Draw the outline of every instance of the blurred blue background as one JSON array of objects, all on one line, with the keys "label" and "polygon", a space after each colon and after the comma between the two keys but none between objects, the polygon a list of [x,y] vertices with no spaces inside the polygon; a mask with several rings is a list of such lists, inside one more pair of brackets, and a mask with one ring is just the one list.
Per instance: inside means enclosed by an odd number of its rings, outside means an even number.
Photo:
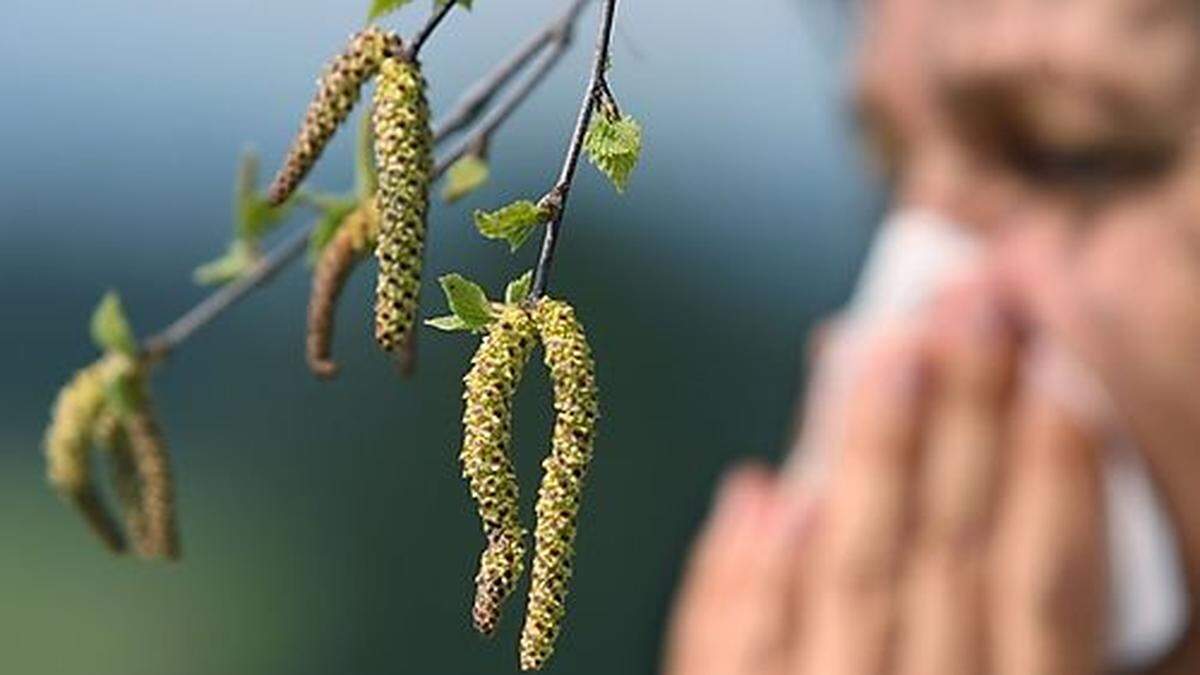
[{"label": "blurred blue background", "polygon": [[[513,601],[497,639],[482,641],[468,628],[471,581],[482,538],[458,467],[460,384],[475,339],[424,332],[419,375],[400,382],[368,338],[370,274],[356,275],[340,309],[337,351],[344,369],[335,384],[317,383],[303,368],[301,338],[308,272],[298,265],[194,338],[159,372],[154,383],[177,466],[186,559],[170,567],[108,557],[45,486],[38,443],[56,390],[74,369],[94,358],[84,323],[104,289],[117,288],[142,333],[158,329],[203,296],[189,270],[222,251],[229,232],[232,173],[241,148],[252,142],[272,169],[296,128],[321,65],[361,23],[367,0],[211,0],[199,2],[7,0],[0,34],[0,308],[0,656],[0,672],[24,674],[512,673],[522,602]],[[584,503],[569,616],[551,673],[652,673],[678,569],[719,473],[738,457],[777,458],[787,431],[807,329],[845,297],[881,201],[861,167],[844,99],[846,20],[829,4],[787,0],[660,2],[624,1],[621,6],[612,80],[622,104],[645,125],[646,147],[628,194],[620,198],[590,166],[580,172],[552,285],[577,306],[598,357],[603,413],[596,459]],[[572,54],[502,132],[492,148],[494,181],[463,204],[435,208],[427,261],[428,276],[459,270],[495,290],[532,264],[536,245],[514,255],[473,233],[469,210],[541,194],[555,176],[584,81],[595,25],[594,9],[584,16]],[[435,112],[552,13],[563,0],[478,1],[474,12],[453,14],[423,54]],[[517,407],[516,444],[526,501],[530,501],[551,425],[544,373],[533,366]],[[336,191],[351,185],[351,134],[342,134],[311,182]],[[422,1],[387,22],[409,35],[428,10]],[[441,293],[427,280],[422,301],[427,315],[443,312]]]}]

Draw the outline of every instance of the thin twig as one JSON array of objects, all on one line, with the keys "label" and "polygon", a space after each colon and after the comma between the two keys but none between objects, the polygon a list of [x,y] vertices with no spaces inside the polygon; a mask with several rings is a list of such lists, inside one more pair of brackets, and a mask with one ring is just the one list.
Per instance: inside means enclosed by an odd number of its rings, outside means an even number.
[{"label": "thin twig", "polygon": [[589,83],[583,96],[575,126],[558,180],[545,199],[545,203],[552,209],[553,215],[544,232],[541,250],[529,297],[534,300],[544,295],[548,284],[548,278],[561,228],[567,202],[580,157],[585,136],[598,98],[607,88],[605,73],[608,64],[612,33],[615,20],[617,0],[604,0],[596,48]]},{"label": "thin twig", "polygon": [[434,139],[440,140],[463,129],[471,123],[504,85],[548,44],[562,42],[564,34],[570,32],[580,12],[592,0],[573,0],[564,12],[528,38],[490,72],[465,91],[453,107],[434,127]]},{"label": "thin twig", "polygon": [[444,0],[444,4],[437,9],[430,17],[414,38],[411,43],[407,51],[407,58],[411,61],[416,59],[421,49],[443,20],[457,4],[457,0]]},{"label": "thin twig", "polygon": [[295,259],[306,249],[310,228],[301,228],[291,234],[250,268],[245,274],[234,281],[221,287],[167,327],[144,342],[143,351],[148,360],[156,361],[168,355],[172,350],[256,288],[264,284]]},{"label": "thin twig", "polygon": [[[166,327],[142,341],[142,352],[149,361],[157,361],[166,357],[177,347],[253,291],[269,282],[277,273],[300,257],[305,249],[313,226],[300,228],[275,246],[238,279],[218,289]],[[545,75],[539,73],[561,57],[561,49],[569,39],[569,32],[587,0],[574,0],[569,10],[540,29],[537,34],[558,38],[547,55],[525,81],[496,107],[508,110],[502,114],[488,114],[471,137],[482,131],[491,134],[534,89]],[[501,74],[496,68],[468,90],[450,114],[450,123],[443,119],[434,123],[434,129],[450,129],[452,121],[461,128],[472,121],[470,114],[462,123],[452,120],[469,100],[481,98],[486,102],[518,72],[519,68]],[[434,168],[435,177],[441,176],[460,155],[452,152],[437,161]],[[532,40],[527,40],[505,62],[513,62]],[[476,112],[482,111],[482,106],[475,106]]]},{"label": "thin twig", "polygon": [[480,120],[468,135],[462,138],[452,149],[439,158],[439,164],[449,165],[466,155],[485,147],[493,133],[504,124],[507,120],[541,83],[566,52],[572,35],[569,30],[559,34],[559,36],[544,53],[541,58],[522,82],[518,85]]}]

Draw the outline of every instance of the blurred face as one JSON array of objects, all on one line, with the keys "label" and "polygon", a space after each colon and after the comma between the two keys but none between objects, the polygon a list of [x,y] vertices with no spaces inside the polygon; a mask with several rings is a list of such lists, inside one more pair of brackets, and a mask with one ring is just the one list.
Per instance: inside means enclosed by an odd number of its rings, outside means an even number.
[{"label": "blurred face", "polygon": [[889,169],[897,173],[904,157],[916,145],[928,139],[942,123],[934,101],[920,46],[928,24],[932,0],[872,0],[866,5],[865,30],[858,60],[857,103],[866,134]]},{"label": "blurred face", "polygon": [[930,57],[938,87],[954,111],[954,118],[972,137],[1022,163],[1116,169],[1155,169],[1170,161],[1195,122],[1200,71],[1200,4],[1193,0],[939,0],[938,39],[930,43]]}]

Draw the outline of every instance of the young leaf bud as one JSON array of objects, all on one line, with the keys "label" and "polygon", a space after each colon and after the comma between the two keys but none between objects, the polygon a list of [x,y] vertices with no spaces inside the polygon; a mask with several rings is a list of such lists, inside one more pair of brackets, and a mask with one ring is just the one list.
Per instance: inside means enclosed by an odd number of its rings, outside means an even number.
[{"label": "young leaf bud", "polygon": [[401,352],[411,337],[416,316],[432,166],[432,136],[429,124],[429,112],[424,92],[425,84],[417,63],[393,57],[386,59],[380,69],[374,103],[375,162],[377,169],[377,206],[380,216],[380,230],[375,252],[378,263],[375,314],[375,337],[381,348],[388,352]]},{"label": "young leaf bud", "polygon": [[332,137],[358,100],[362,85],[375,74],[386,57],[402,52],[399,36],[372,26],[353,36],[345,51],[332,60],[318,82],[318,90],[307,111],[305,119],[291,147],[283,165],[268,191],[269,204],[277,206],[285,202],[311,169]]},{"label": "young leaf bud", "polygon": [[542,668],[552,654],[564,614],[573,557],[577,518],[583,481],[592,452],[598,409],[594,364],[584,331],[570,306],[560,301],[541,299],[534,307],[533,318],[545,352],[544,360],[553,384],[556,417],[550,455],[542,463],[544,473],[536,506],[535,552],[525,621],[520,640],[520,666],[524,671]]}]

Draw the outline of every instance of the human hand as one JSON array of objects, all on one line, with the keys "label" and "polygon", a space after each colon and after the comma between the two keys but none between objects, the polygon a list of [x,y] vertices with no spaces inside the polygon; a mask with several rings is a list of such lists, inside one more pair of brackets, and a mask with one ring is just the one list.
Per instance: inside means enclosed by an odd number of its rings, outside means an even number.
[{"label": "human hand", "polygon": [[1105,579],[1096,436],[1081,428],[1038,388],[1016,383],[1018,340],[1000,312],[991,289],[976,285],[948,300],[931,324],[882,340],[858,382],[828,483],[816,491],[784,482],[762,468],[743,468],[728,478],[693,553],[671,627],[664,670],[671,675],[736,675],[742,673],[1098,673]]},{"label": "human hand", "polygon": [[1002,277],[1041,329],[1068,344],[1099,374],[1146,459],[1175,527],[1189,588],[1192,624],[1182,643],[1158,672],[1197,672],[1200,668],[1200,629],[1194,620],[1200,592],[1200,495],[1194,487],[1200,478],[1200,248],[1198,223],[1161,196],[1124,202],[1090,219],[1083,228],[1035,217],[1015,230],[1000,252]]}]

